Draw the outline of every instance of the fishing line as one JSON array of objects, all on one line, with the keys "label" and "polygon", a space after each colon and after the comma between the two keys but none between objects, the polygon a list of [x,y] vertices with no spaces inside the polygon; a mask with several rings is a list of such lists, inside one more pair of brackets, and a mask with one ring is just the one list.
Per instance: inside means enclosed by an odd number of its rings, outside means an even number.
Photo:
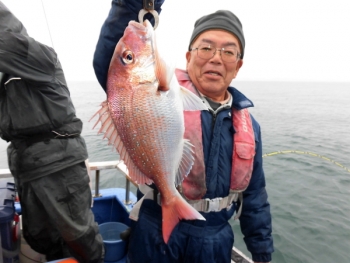
[{"label": "fishing line", "polygon": [[48,22],[46,14],[44,5],[43,0],[41,0],[42,5],[44,13],[46,24],[48,29],[51,42],[52,46],[53,50],[54,48],[53,42],[52,38]]},{"label": "fishing line", "polygon": [[330,162],[340,167],[345,170],[345,171],[350,172],[350,169],[335,161],[327,157],[316,153],[304,151],[292,150],[286,150],[282,151],[277,151],[265,154],[262,155],[263,158],[280,154],[294,153],[299,154],[303,154],[308,155],[322,159]]}]

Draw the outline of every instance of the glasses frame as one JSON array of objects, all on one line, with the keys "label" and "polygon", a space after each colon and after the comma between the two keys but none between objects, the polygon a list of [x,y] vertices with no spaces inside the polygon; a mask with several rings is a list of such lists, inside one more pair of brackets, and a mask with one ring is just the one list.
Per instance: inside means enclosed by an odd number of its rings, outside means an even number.
[{"label": "glasses frame", "polygon": [[[233,61],[226,61],[222,56],[222,51],[225,51],[225,49],[224,47],[220,48],[213,47],[212,48],[210,44],[206,46],[205,44],[200,44],[199,46],[195,48],[191,48],[190,51],[198,50],[197,51],[197,55],[199,58],[208,60],[213,58],[218,50],[220,51],[220,55],[221,59],[227,63],[235,63],[241,59],[241,53],[237,52],[236,60],[232,62]],[[202,58],[198,53],[199,48],[202,46],[202,45],[208,47],[215,49],[211,57],[209,58]]]}]

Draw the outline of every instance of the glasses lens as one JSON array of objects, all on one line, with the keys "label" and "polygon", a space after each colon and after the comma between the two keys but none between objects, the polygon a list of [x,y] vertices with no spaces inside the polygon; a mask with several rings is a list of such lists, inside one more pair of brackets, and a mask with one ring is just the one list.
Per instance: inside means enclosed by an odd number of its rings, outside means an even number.
[{"label": "glasses lens", "polygon": [[207,45],[199,45],[197,49],[198,55],[201,58],[205,59],[209,59],[213,57],[214,56],[215,48],[211,47],[213,46]]},{"label": "glasses lens", "polygon": [[238,59],[238,51],[236,49],[232,48],[225,48],[221,49],[221,56],[224,61],[229,62],[236,62]]},{"label": "glasses lens", "polygon": [[215,53],[216,49],[217,50],[221,53],[221,58],[226,62],[230,62],[232,63],[237,61],[239,56],[239,55],[238,51],[234,48],[229,47],[218,49],[210,45],[205,45],[201,44],[203,45],[199,45],[197,49],[197,53],[199,57],[205,59],[209,59],[213,57]]}]

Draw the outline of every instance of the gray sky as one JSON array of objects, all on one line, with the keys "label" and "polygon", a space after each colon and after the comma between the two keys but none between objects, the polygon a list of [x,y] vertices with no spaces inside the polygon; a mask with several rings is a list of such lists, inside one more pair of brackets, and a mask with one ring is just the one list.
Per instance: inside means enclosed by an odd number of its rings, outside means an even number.
[{"label": "gray sky", "polygon": [[[167,0],[163,6],[159,27],[156,31],[158,39],[158,45],[166,60],[181,68],[185,68],[185,53],[195,20],[201,16],[215,11],[219,9],[229,9],[239,17],[243,25],[246,41],[244,63],[238,75],[236,80],[258,80],[311,81],[337,81],[350,82],[350,0],[296,0],[292,1],[276,0],[171,0]],[[24,24],[31,36],[40,41],[55,48],[59,56],[65,72],[67,80],[95,80],[92,64],[92,58],[101,26],[108,13],[111,1],[106,0],[2,0]],[[44,4],[49,27],[46,23],[42,3]],[[52,43],[50,39],[49,28],[52,36]]]}]

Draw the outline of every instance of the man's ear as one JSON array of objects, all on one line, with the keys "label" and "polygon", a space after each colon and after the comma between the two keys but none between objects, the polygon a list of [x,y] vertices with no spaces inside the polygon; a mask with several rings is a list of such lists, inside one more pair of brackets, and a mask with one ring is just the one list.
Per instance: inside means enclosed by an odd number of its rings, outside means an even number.
[{"label": "man's ear", "polygon": [[186,54],[186,63],[187,61],[186,66],[186,71],[188,69],[188,65],[191,59],[191,55],[192,55],[191,51],[187,51]]},{"label": "man's ear", "polygon": [[235,79],[239,71],[243,64],[243,60],[240,59],[237,63],[235,70],[234,77]]}]

